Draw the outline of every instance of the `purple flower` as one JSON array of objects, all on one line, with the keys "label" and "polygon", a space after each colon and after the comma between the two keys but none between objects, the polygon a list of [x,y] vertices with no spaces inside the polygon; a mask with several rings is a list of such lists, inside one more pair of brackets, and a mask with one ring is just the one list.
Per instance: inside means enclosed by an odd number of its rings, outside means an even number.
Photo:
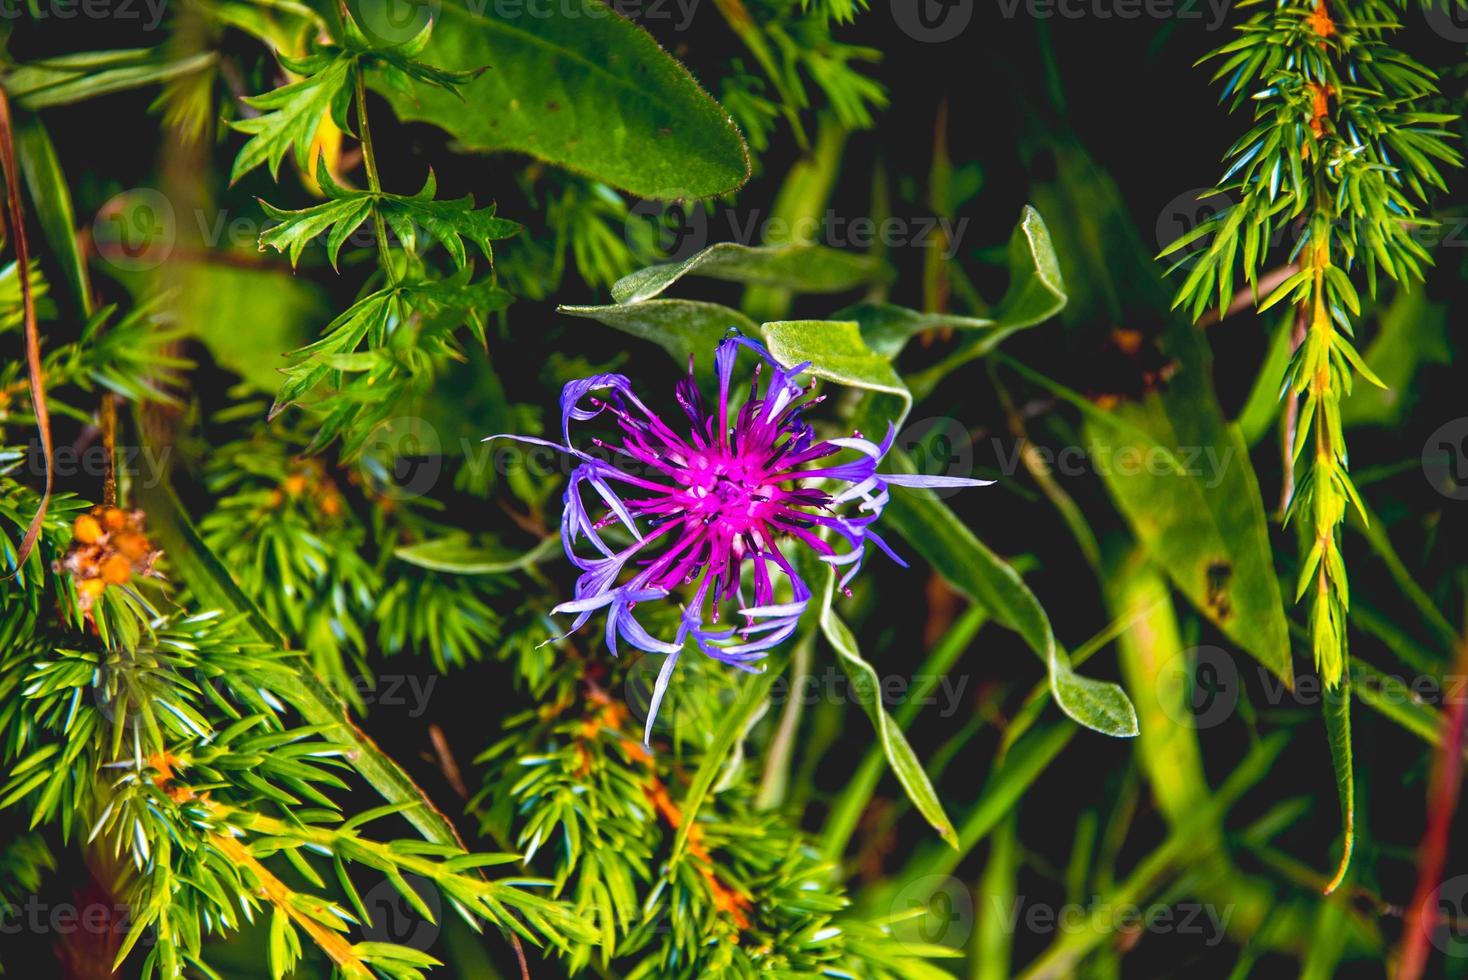
[{"label": "purple flower", "polygon": [[[823,561],[843,569],[842,591],[860,569],[869,542],[906,567],[873,528],[888,500],[888,486],[976,486],[991,482],[963,478],[877,473],[877,465],[894,441],[893,425],[879,445],[861,435],[818,441],[801,412],[822,399],[795,380],[810,364],[782,367],[759,343],[734,335],[719,344],[714,355],[719,389],[715,406],[706,405],[691,372],[676,385],[675,398],[688,424],[682,435],[641,402],[624,375],[607,373],[567,383],[561,397],[563,443],[522,436],[496,436],[555,448],[578,461],[565,490],[561,529],[566,556],[580,571],[572,598],[552,611],[575,616],[566,636],[581,628],[598,610],[605,610],[606,646],[616,655],[620,639],[645,652],[666,654],[649,707],[644,739],[650,739],[654,719],[679,655],[690,636],[704,654],[747,672],[794,632],[813,595],[779,545],[783,542],[808,546]],[[654,637],[636,620],[636,604],[666,598],[681,589],[685,594],[680,625],[671,640]],[[606,413],[621,431],[620,446],[595,438],[591,444],[609,452],[611,460],[597,458],[571,445],[571,425]],[[731,418],[730,383],[741,347],[759,356],[749,395]],[[631,536],[625,547],[611,544],[601,532],[618,524]],[[744,621],[734,626],[718,626],[721,608],[733,607]],[[776,602],[776,582],[781,575],[789,582],[790,598]],[[846,484],[832,494],[822,483]],[[761,375],[767,367],[770,376],[761,394]]]}]

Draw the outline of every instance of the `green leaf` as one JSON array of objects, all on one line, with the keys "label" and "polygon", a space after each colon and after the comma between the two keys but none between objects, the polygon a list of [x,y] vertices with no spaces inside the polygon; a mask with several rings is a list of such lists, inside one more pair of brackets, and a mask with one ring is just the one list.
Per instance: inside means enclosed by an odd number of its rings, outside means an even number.
[{"label": "green leaf", "polygon": [[346,100],[350,98],[349,80],[354,59],[338,54],[318,54],[304,61],[299,67],[310,67],[311,73],[307,77],[258,96],[246,97],[244,101],[261,114],[233,122],[232,127],[251,136],[235,158],[230,179],[232,184],[260,164],[266,164],[272,177],[276,178],[280,162],[293,146],[296,164],[304,173],[310,169],[309,151],[316,132],[329,111],[338,119],[344,118]]},{"label": "green leaf", "polygon": [[468,264],[462,238],[466,237],[479,247],[488,262],[494,261],[490,242],[511,237],[521,229],[517,223],[496,217],[493,206],[476,210],[472,196],[442,201],[434,200],[437,182],[431,170],[423,188],[412,196],[344,190],[335,183],[326,167],[318,161],[317,181],[330,199],[323,203],[295,211],[283,210],[261,201],[269,217],[279,222],[262,232],[258,241],[262,250],[268,246],[289,254],[293,267],[306,246],[327,230],[327,257],[335,269],[341,244],[377,209],[402,243],[416,243],[419,227],[443,245],[461,269]]},{"label": "green leaf", "polygon": [[259,236],[260,251],[269,246],[288,254],[292,267],[296,265],[304,249],[323,233],[329,230],[326,246],[328,260],[335,269],[340,247],[372,213],[373,195],[362,193],[346,195],[299,210],[282,210],[262,200],[260,204],[268,217],[278,223],[264,229]]},{"label": "green leaf", "polygon": [[493,263],[492,241],[512,237],[522,229],[516,222],[496,217],[494,204],[475,210],[473,197],[469,195],[453,200],[434,200],[437,182],[431,170],[424,186],[417,194],[409,196],[383,194],[379,196],[378,205],[386,221],[400,240],[411,241],[415,236],[415,227],[421,227],[444,246],[460,268],[466,266],[467,258],[461,238],[466,238],[479,247],[488,262]]},{"label": "green leaf", "polygon": [[70,189],[51,140],[39,117],[31,116],[17,120],[15,128],[15,151],[40,225],[52,252],[60,264],[77,306],[86,317],[92,314],[92,304],[89,277],[78,241],[74,211]]},{"label": "green leaf", "polygon": [[1354,769],[1350,717],[1351,687],[1348,674],[1335,689],[1325,692],[1323,711],[1325,719],[1342,821],[1342,851],[1339,862],[1332,878],[1323,890],[1328,896],[1343,882],[1350,868],[1355,843]]},{"label": "green leaf", "polygon": [[809,361],[808,373],[844,385],[895,397],[902,401],[901,415],[891,422],[899,428],[911,407],[913,398],[888,360],[872,352],[865,342],[857,323],[849,321],[805,320],[801,321],[779,321],[763,324],[763,330],[770,354],[779,362],[790,367]]},{"label": "green leaf", "polygon": [[328,324],[322,337],[316,341],[290,353],[292,364],[282,369],[286,379],[280,388],[270,412],[271,419],[299,400],[331,373],[330,356],[352,353],[365,340],[371,339],[370,346],[378,346],[383,342],[392,319],[399,293],[398,289],[388,288],[371,293],[359,300]]},{"label": "green leaf", "polygon": [[71,104],[104,95],[162,82],[209,68],[217,59],[212,51],[168,61],[158,56],[158,49],[143,48],[92,52],[43,59],[16,66],[0,77],[8,95],[19,106],[31,110]]},{"label": "green leaf", "polygon": [[1268,535],[1268,521],[1256,477],[1239,429],[1225,422],[1213,391],[1210,356],[1200,331],[1174,318],[1164,339],[1164,352],[1176,359],[1177,371],[1165,391],[1149,394],[1141,404],[1124,404],[1108,413],[1089,412],[1084,430],[1090,456],[1115,503],[1155,562],[1168,573],[1178,589],[1231,639],[1288,683],[1294,683],[1287,624]]},{"label": "green leaf", "polygon": [[[959,367],[987,353],[1010,334],[1046,321],[1060,313],[1068,303],[1068,295],[1049,231],[1038,211],[1027,205],[1010,239],[1008,255],[1010,278],[1007,290],[992,314],[993,328],[966,335],[957,348],[938,364],[913,378],[910,383],[916,397],[921,399],[943,378]],[[955,327],[964,328],[964,323],[953,323]]]},{"label": "green leaf", "polygon": [[653,299],[640,302],[599,306],[559,306],[558,312],[588,318],[636,337],[653,342],[668,352],[679,367],[686,369],[691,357],[700,378],[712,376],[712,352],[732,327],[749,336],[758,334],[758,326],[740,311],[718,304],[693,300]]},{"label": "green leaf", "polygon": [[612,286],[612,295],[618,304],[631,304],[656,297],[685,275],[698,275],[727,281],[784,288],[797,292],[816,293],[842,292],[886,279],[889,271],[879,259],[815,245],[793,245],[754,247],[725,242],[710,246],[682,261],[645,268],[624,277]]},{"label": "green leaf", "polygon": [[881,681],[873,666],[862,657],[854,636],[831,608],[835,582],[835,568],[829,568],[820,597],[819,622],[823,633],[837,655],[840,663],[851,683],[853,695],[871,720],[892,771],[916,808],[945,841],[956,848],[958,844],[957,833],[946,814],[926,773],[895,720],[889,715],[882,703]]},{"label": "green leaf", "polygon": [[552,535],[527,551],[516,551],[492,541],[476,542],[466,533],[454,533],[396,548],[393,554],[397,559],[422,568],[446,573],[467,575],[502,574],[521,570],[537,563],[560,550],[560,537]]},{"label": "green leaf", "polygon": [[834,319],[854,321],[859,325],[862,337],[872,352],[890,361],[901,352],[911,337],[928,330],[951,329],[967,331],[989,331],[986,340],[994,334],[998,323],[993,319],[923,312],[887,303],[863,302],[846,308],[833,315]]},{"label": "green leaf", "polygon": [[[293,276],[276,268],[244,266],[214,262],[173,262],[170,266],[174,291],[167,302],[169,311],[201,341],[217,364],[235,373],[261,392],[272,394],[280,387],[284,354],[305,342],[307,325],[318,321],[326,309],[320,289],[304,277]],[[240,330],[239,310],[252,310],[252,329]]]},{"label": "green leaf", "polygon": [[[285,211],[266,201],[259,201],[264,213],[277,223],[260,232],[260,252],[269,247],[289,255],[292,268],[301,260],[301,253],[323,232],[330,231],[326,238],[326,258],[336,269],[336,259],[345,241],[371,216],[372,194],[349,194],[296,211]],[[327,170],[321,167],[320,172],[324,174]]]},{"label": "green leaf", "polygon": [[743,139],[723,109],[646,32],[596,0],[569,0],[569,6],[551,5],[544,16],[497,17],[495,8],[445,4],[437,28],[421,56],[425,62],[450,70],[490,69],[461,88],[465,102],[449,92],[419,85],[412,96],[375,77],[373,85],[387,97],[401,119],[436,124],[472,151],[518,151],[645,197],[665,199],[702,198],[732,191],[749,179],[749,161]]},{"label": "green leaf", "polygon": [[[1114,683],[1088,679],[1074,673],[1064,652],[1058,647],[1047,614],[1017,572],[991,552],[931,491],[904,488],[894,493],[882,517],[885,524],[892,527],[954,587],[990,611],[998,622],[1020,634],[1047,666],[1051,692],[1059,707],[1077,723],[1111,736],[1128,737],[1138,734],[1136,713],[1124,691]],[[887,457],[896,472],[917,473],[915,465],[900,450],[892,449]]]}]

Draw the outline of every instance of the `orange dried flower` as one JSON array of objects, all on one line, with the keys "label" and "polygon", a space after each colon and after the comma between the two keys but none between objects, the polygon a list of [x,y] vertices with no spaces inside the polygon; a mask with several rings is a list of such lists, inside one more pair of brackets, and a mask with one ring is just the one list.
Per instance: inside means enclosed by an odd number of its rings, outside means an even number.
[{"label": "orange dried flower", "polygon": [[96,544],[105,533],[97,519],[89,514],[83,514],[76,519],[74,526],[74,536],[76,540],[85,544]]},{"label": "orange dried flower", "polygon": [[155,565],[161,553],[153,547],[143,531],[144,516],[141,511],[129,511],[114,507],[97,506],[87,513],[79,515],[74,521],[72,546],[57,564],[57,570],[69,572],[77,581],[78,604],[82,612],[89,615],[93,606],[109,585],[123,586],[135,577],[157,577]]}]

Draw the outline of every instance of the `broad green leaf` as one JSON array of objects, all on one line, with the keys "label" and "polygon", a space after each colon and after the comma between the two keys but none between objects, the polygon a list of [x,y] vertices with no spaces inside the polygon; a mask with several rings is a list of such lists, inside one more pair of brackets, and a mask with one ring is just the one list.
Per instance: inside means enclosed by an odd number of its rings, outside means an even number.
[{"label": "broad green leaf", "polygon": [[397,559],[422,568],[447,573],[468,575],[501,574],[518,571],[538,563],[559,550],[560,540],[558,536],[548,537],[527,551],[517,551],[494,542],[476,542],[466,533],[454,533],[448,535],[396,548],[393,553]]},{"label": "broad green leaf", "polygon": [[842,667],[851,683],[853,695],[871,720],[892,771],[917,809],[950,845],[958,847],[957,833],[945,812],[927,775],[897,723],[888,713],[882,703],[881,680],[874,668],[863,658],[852,633],[831,608],[835,582],[835,568],[829,568],[819,600],[819,622],[823,633],[835,652]]},{"label": "broad green leaf", "polygon": [[596,0],[568,0],[568,5],[549,5],[544,16],[497,16],[495,7],[445,3],[429,44],[417,57],[441,68],[460,70],[490,69],[460,88],[463,98],[437,88],[419,86],[409,95],[376,75],[370,79],[402,119],[433,123],[472,151],[519,151],[644,197],[670,200],[708,197],[738,189],[749,177],[749,161],[743,139],[726,113],[649,34]]},{"label": "broad green leaf", "polygon": [[[762,328],[770,354],[779,362],[790,367],[809,361],[808,373],[844,385],[895,397],[902,402],[901,414],[891,423],[900,427],[911,407],[912,397],[889,361],[872,352],[866,345],[858,325],[852,321],[804,320],[800,321],[778,321],[764,324]],[[873,433],[879,440],[883,433]]]},{"label": "broad green leaf", "polygon": [[817,245],[791,245],[754,247],[725,242],[710,246],[680,262],[651,266],[625,276],[613,285],[611,291],[618,304],[631,304],[656,297],[685,275],[697,275],[733,282],[781,287],[795,292],[816,293],[842,292],[885,279],[889,273],[887,267],[875,257],[845,252]]},{"label": "broad green leaf", "polygon": [[923,312],[887,303],[861,302],[837,312],[832,318],[856,322],[867,345],[874,353],[888,360],[894,359],[903,349],[912,336],[928,330],[949,329],[968,331],[989,331],[985,338],[992,336],[998,324],[994,319]]},{"label": "broad green leaf", "polygon": [[718,304],[700,301],[669,299],[653,299],[640,302],[599,306],[560,306],[559,312],[591,319],[636,337],[656,343],[669,353],[680,368],[686,369],[691,357],[700,377],[712,376],[712,355],[715,348],[732,327],[749,336],[758,335],[758,326],[741,312]]},{"label": "broad green leaf", "polygon": [[92,52],[36,60],[17,66],[0,77],[8,95],[19,106],[32,110],[75,103],[108,94],[162,82],[209,68],[217,60],[212,51],[170,61],[160,57],[157,49],[143,48]]},{"label": "broad green leaf", "polygon": [[39,117],[31,116],[17,120],[15,131],[15,150],[37,218],[51,251],[61,266],[74,301],[85,317],[92,313],[90,284],[85,262],[78,243],[74,211],[70,189],[51,140]]},{"label": "broad green leaf", "polygon": [[[1125,403],[1103,416],[1090,413],[1084,430],[1091,461],[1140,542],[1186,597],[1235,642],[1288,683],[1294,683],[1287,624],[1268,536],[1268,523],[1257,479],[1238,428],[1225,422],[1213,391],[1210,356],[1200,331],[1175,318],[1164,339],[1164,350],[1178,366],[1165,391],[1149,394],[1141,404]],[[1125,429],[1110,425],[1112,417],[1124,423]]]},{"label": "broad green leaf", "polygon": [[[277,269],[208,262],[175,262],[171,264],[175,291],[168,302],[182,324],[203,343],[216,363],[237,374],[257,390],[272,395],[280,386],[285,354],[303,344],[309,326],[313,326],[326,308],[320,290],[308,280]],[[251,330],[240,330],[239,315],[241,309],[251,310]]]},{"label": "broad green leaf", "polygon": [[[1127,738],[1138,733],[1136,713],[1124,691],[1117,684],[1089,679],[1074,673],[1064,652],[1057,645],[1047,614],[1017,572],[994,554],[930,490],[902,489],[894,492],[883,515],[884,524],[895,529],[950,584],[990,611],[997,621],[1020,634],[1047,666],[1052,694],[1060,708],[1077,723],[1105,734]],[[900,450],[892,449],[887,457],[895,471],[916,474],[916,467]]]},{"label": "broad green leaf", "polygon": [[1355,841],[1354,767],[1350,718],[1351,688],[1348,674],[1336,689],[1325,693],[1323,712],[1325,718],[1342,822],[1342,852],[1336,870],[1323,892],[1328,895],[1342,883],[1350,869]]}]

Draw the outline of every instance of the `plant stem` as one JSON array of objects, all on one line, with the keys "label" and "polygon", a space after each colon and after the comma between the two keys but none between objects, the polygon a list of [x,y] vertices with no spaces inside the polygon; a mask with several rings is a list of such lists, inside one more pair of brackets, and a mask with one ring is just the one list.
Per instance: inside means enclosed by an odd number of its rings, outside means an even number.
[{"label": "plant stem", "polygon": [[[354,66],[355,91],[358,125],[364,165],[367,177],[369,190],[375,195],[381,195],[382,188],[375,150],[370,129],[366,104],[365,71],[359,63]],[[381,263],[390,285],[395,285],[397,280],[386,232],[386,226],[380,210],[374,201],[372,212],[373,226]]]}]

